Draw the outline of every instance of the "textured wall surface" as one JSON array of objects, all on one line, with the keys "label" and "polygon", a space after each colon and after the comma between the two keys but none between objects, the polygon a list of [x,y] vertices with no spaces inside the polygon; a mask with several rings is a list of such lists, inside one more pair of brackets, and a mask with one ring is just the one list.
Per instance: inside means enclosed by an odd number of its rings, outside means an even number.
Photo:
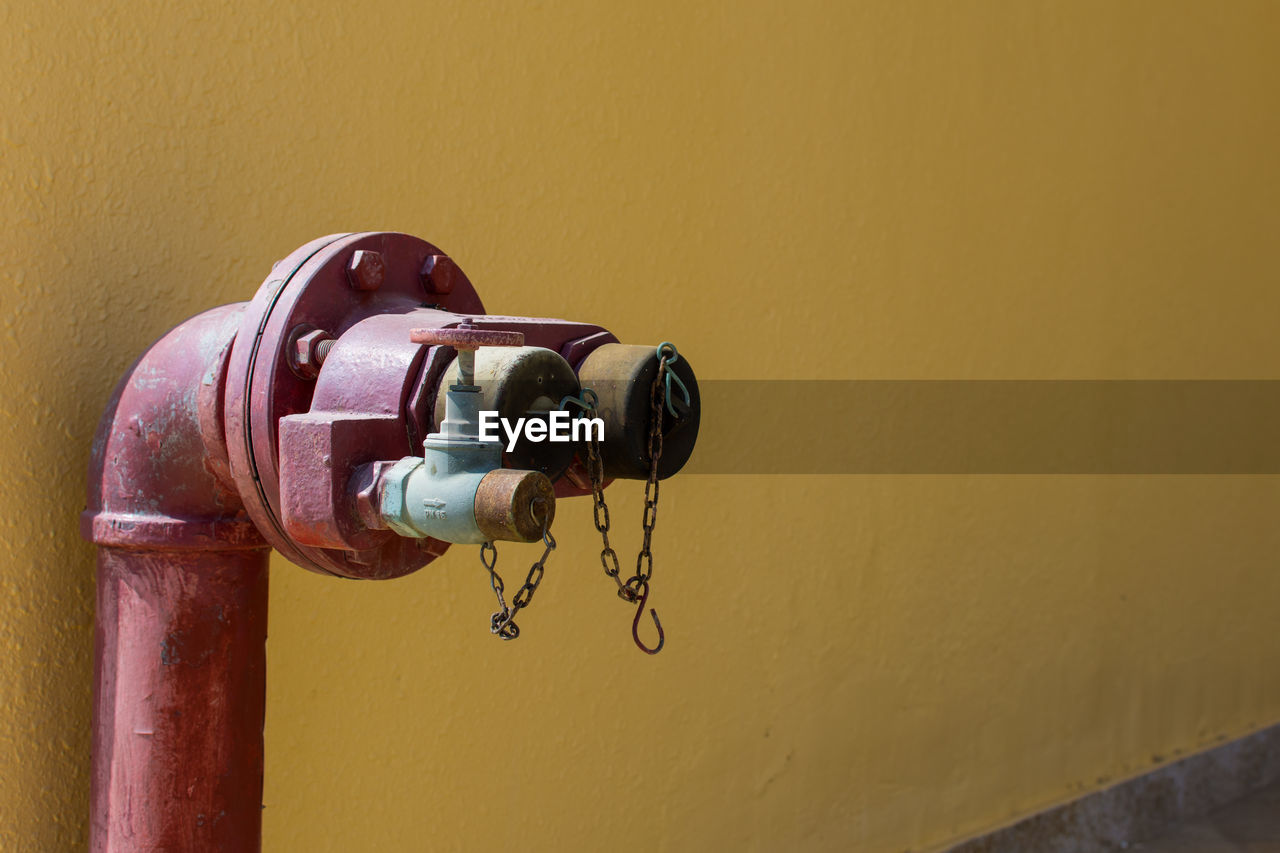
[{"label": "textured wall surface", "polygon": [[[86,839],[93,554],[76,534],[90,434],[117,376],[164,329],[205,307],[250,296],[276,259],[314,235],[384,227],[423,235],[459,258],[492,311],[588,318],[635,342],[675,340],[706,378],[1276,378],[1280,212],[1280,6],[1269,2],[953,2],[552,4],[43,2],[0,3],[0,450],[0,848],[72,850]],[[267,850],[626,849],[896,850],[934,847],[1280,718],[1278,480],[1266,477],[704,477],[664,486],[653,600],[668,630],[668,650],[649,660],[629,645],[629,614],[600,575],[587,503],[561,505],[556,552],[519,642],[504,645],[487,634],[490,594],[473,548],[395,583],[344,583],[273,564],[265,829]],[[621,544],[638,542],[639,488],[626,482],[610,492]],[[763,405],[759,416],[785,440],[794,421]],[[501,564],[518,574],[532,551],[510,545]]]}]

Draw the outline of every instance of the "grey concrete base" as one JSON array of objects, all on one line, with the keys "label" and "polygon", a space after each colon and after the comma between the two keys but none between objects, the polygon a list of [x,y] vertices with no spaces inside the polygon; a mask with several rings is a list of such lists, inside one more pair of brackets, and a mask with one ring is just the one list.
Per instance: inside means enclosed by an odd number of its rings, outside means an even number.
[{"label": "grey concrete base", "polygon": [[1273,784],[1238,801],[1213,811],[1209,816],[1180,823],[1168,833],[1148,842],[1137,842],[1129,849],[1146,853],[1280,853],[1280,783]]},{"label": "grey concrete base", "polygon": [[1083,853],[1122,850],[1167,831],[1171,824],[1197,818],[1280,779],[1280,723],[1255,733],[1199,753],[1022,820],[1015,824],[951,846],[947,853]]}]

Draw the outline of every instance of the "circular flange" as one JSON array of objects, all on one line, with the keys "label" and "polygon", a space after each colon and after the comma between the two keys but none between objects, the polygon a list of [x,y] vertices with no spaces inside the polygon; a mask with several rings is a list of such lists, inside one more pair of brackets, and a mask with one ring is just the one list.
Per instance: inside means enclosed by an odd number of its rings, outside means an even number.
[{"label": "circular flange", "polygon": [[[428,291],[430,283],[426,273],[439,265],[445,253],[420,238],[392,231],[332,235],[310,242],[277,263],[245,311],[229,360],[224,410],[229,463],[248,514],[269,542],[289,560],[313,571],[349,577],[395,577],[416,570],[432,559],[434,542],[396,539],[396,554],[384,554],[370,562],[370,555],[302,546],[290,540],[280,519],[278,432],[280,418],[309,411],[316,382],[296,375],[289,362],[289,334],[304,323],[336,337],[360,321],[378,314],[402,314],[427,306],[458,314],[481,314],[484,310],[478,295],[462,271],[452,267],[449,287]],[[352,263],[367,264],[372,252],[381,263],[381,280],[371,290],[353,286]]]}]

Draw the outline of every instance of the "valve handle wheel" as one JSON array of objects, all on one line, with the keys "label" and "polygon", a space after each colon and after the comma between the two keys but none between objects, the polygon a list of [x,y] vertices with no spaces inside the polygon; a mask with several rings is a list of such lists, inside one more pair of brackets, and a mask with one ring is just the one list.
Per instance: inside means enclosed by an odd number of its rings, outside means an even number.
[{"label": "valve handle wheel", "polygon": [[523,332],[474,328],[469,318],[456,327],[430,329],[422,328],[410,329],[410,340],[415,343],[450,346],[458,352],[459,384],[450,388],[460,390],[464,388],[473,389],[475,351],[483,346],[522,347],[525,339]]},{"label": "valve handle wheel", "polygon": [[524,345],[524,334],[516,331],[493,330],[474,328],[465,325],[456,327],[431,329],[420,328],[410,330],[410,338],[413,343],[449,346],[459,350],[473,350],[487,346],[519,347]]}]

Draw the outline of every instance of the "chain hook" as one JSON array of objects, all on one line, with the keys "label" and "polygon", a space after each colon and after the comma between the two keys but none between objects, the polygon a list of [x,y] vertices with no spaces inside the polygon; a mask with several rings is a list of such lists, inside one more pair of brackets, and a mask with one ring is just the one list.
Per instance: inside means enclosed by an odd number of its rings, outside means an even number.
[{"label": "chain hook", "polygon": [[676,384],[680,390],[686,412],[691,404],[691,395],[682,380],[670,368],[680,359],[675,346],[669,342],[664,342],[657,347],[657,356],[660,362],[665,362],[665,406],[668,412],[674,417],[680,418],[682,414],[673,407],[672,382]]},{"label": "chain hook", "polygon": [[665,636],[662,626],[655,609],[651,607],[649,611],[658,633],[658,642],[656,647],[652,648],[647,647],[639,637],[639,623],[644,612],[649,595],[648,582],[641,584],[642,591],[640,595],[632,627],[633,640],[639,649],[647,654],[654,655],[661,651],[665,642]]}]

